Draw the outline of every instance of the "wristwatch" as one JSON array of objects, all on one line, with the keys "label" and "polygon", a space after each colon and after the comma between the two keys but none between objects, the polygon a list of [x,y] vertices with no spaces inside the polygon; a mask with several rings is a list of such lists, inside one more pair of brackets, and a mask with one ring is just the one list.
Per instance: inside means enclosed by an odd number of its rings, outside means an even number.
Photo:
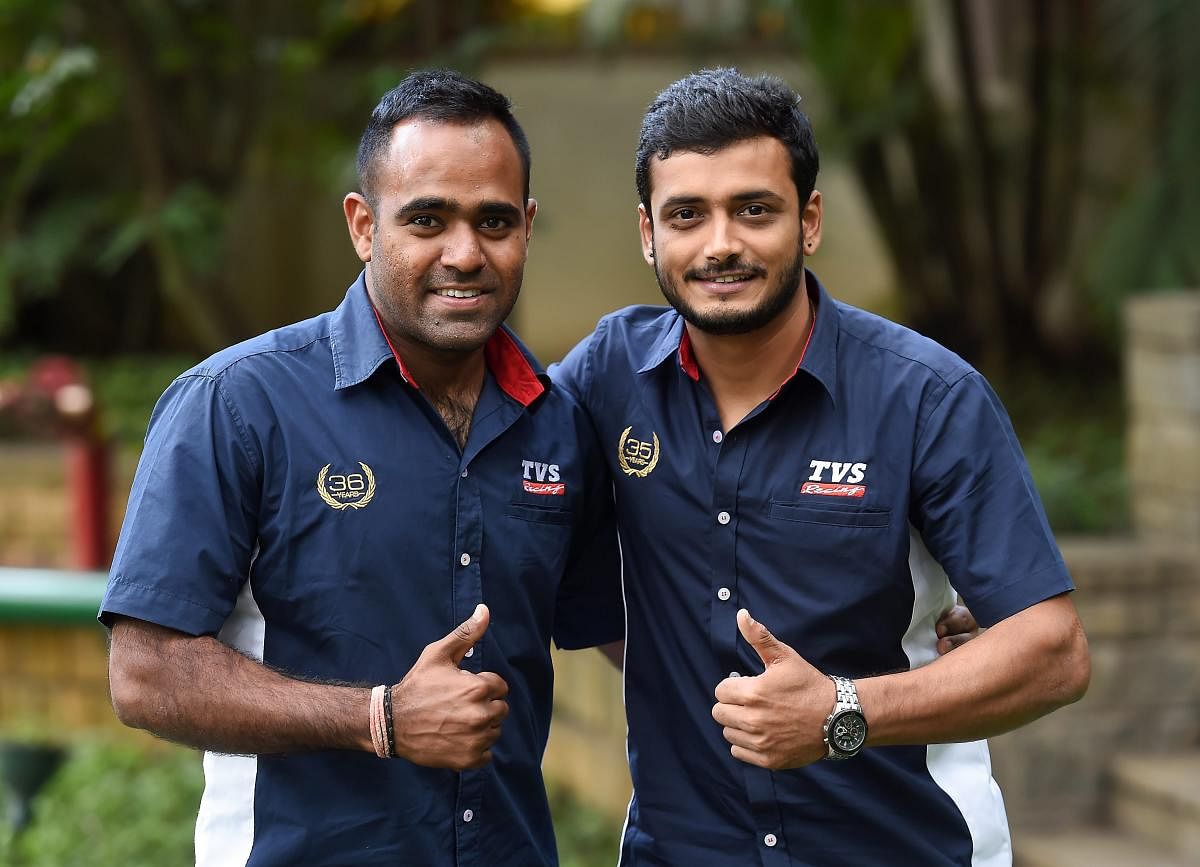
[{"label": "wristwatch", "polygon": [[852,758],[860,752],[867,738],[868,728],[853,681],[844,677],[828,675],[836,686],[836,700],[834,708],[826,720],[823,727],[824,741],[828,750],[826,758],[830,760],[840,760]]}]

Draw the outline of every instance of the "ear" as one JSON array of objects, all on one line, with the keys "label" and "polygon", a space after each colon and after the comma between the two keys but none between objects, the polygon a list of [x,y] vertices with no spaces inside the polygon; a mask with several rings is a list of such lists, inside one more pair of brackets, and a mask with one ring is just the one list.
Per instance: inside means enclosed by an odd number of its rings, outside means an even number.
[{"label": "ear", "polygon": [[653,268],[655,261],[652,221],[643,204],[639,204],[638,208],[639,220],[639,229],[642,245],[643,259]]},{"label": "ear", "polygon": [[526,244],[529,244],[531,238],[533,222],[537,211],[537,203],[536,199],[530,198],[527,202],[525,217],[526,215]]},{"label": "ear", "polygon": [[368,204],[365,199],[360,193],[353,192],[346,195],[343,201],[343,206],[348,228],[353,245],[358,256],[362,262],[367,263],[371,262],[373,238],[374,217]]},{"label": "ear", "polygon": [[809,256],[816,252],[820,245],[822,232],[822,197],[820,191],[814,190],[811,194],[801,214],[802,225],[803,251],[805,256]]}]

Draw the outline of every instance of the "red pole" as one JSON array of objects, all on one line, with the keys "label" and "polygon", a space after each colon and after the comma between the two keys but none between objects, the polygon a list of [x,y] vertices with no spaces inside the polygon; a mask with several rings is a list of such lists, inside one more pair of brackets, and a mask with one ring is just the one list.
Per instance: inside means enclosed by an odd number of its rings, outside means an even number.
[{"label": "red pole", "polygon": [[68,488],[72,511],[71,527],[73,560],[76,568],[88,570],[102,570],[107,568],[112,554],[108,532],[109,450],[106,443],[93,436],[72,435],[66,439]]}]

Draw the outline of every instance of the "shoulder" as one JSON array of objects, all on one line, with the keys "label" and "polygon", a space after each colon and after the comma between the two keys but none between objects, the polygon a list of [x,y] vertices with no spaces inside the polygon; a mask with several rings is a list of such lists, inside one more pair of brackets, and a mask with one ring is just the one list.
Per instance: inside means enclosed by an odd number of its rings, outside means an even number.
[{"label": "shoulder", "polygon": [[672,349],[677,349],[682,330],[682,319],[673,308],[656,305],[635,305],[620,309],[601,318],[588,341],[592,354],[598,359],[602,359],[606,367],[615,364],[627,365],[633,370],[637,370],[653,360],[652,356],[664,345],[664,341],[673,342]]},{"label": "shoulder", "polygon": [[674,328],[679,320],[677,312],[670,307],[662,305],[632,305],[617,310],[602,317],[599,321],[593,336],[608,342],[625,340],[642,341],[658,337]]},{"label": "shoulder", "polygon": [[242,381],[270,376],[287,365],[294,365],[296,359],[314,355],[328,359],[329,355],[330,314],[326,313],[303,321],[278,328],[220,350],[182,374],[180,378],[197,378],[210,380],[217,384],[235,386]]},{"label": "shoulder", "polygon": [[966,377],[975,369],[955,353],[933,340],[911,329],[883,317],[838,301],[834,301],[838,312],[840,344],[839,353],[847,366],[870,365],[886,378],[932,380],[948,389]]}]

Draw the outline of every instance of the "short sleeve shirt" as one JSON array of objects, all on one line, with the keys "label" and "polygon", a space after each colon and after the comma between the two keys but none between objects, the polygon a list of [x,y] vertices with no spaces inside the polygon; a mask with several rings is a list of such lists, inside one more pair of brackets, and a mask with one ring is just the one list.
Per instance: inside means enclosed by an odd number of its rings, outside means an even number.
[{"label": "short sleeve shirt", "polygon": [[550,374],[583,401],[597,428],[615,486],[627,608],[626,699],[634,790],[622,850],[622,865],[890,865],[1000,865],[1011,859],[1003,802],[991,776],[986,743],[868,748],[853,760],[773,772],[737,762],[710,714],[716,685],[727,676],[761,673],[763,664],[739,635],[735,613],[743,607],[823,672],[854,678],[915,668],[936,658],[934,624],[960,592],[980,622],[989,625],[1072,587],[1006,413],[985,380],[959,357],[909,330],[830,298],[810,272],[806,279],[817,317],[802,362],[781,389],[730,430],[724,430],[677,313],[662,307],[634,307],[612,314]]},{"label": "short sleeve shirt", "polygon": [[345,750],[252,757],[206,755],[206,789],[197,824],[197,858],[201,865],[542,865],[558,861],[540,768],[548,733],[552,682],[549,642],[571,649],[617,640],[624,630],[609,480],[585,416],[570,395],[552,386],[511,332],[501,329],[485,347],[488,371],[463,450],[389,347],[360,277],[337,310],[223,351],[176,379],[154,410],[101,611],[105,624],[120,614],[195,635],[212,635],[275,668],[297,677],[368,685],[399,682],[427,644],[442,638],[484,601],[492,611],[489,629],[461,666],[498,673],[509,685],[510,714],[487,767],[461,774]]}]

